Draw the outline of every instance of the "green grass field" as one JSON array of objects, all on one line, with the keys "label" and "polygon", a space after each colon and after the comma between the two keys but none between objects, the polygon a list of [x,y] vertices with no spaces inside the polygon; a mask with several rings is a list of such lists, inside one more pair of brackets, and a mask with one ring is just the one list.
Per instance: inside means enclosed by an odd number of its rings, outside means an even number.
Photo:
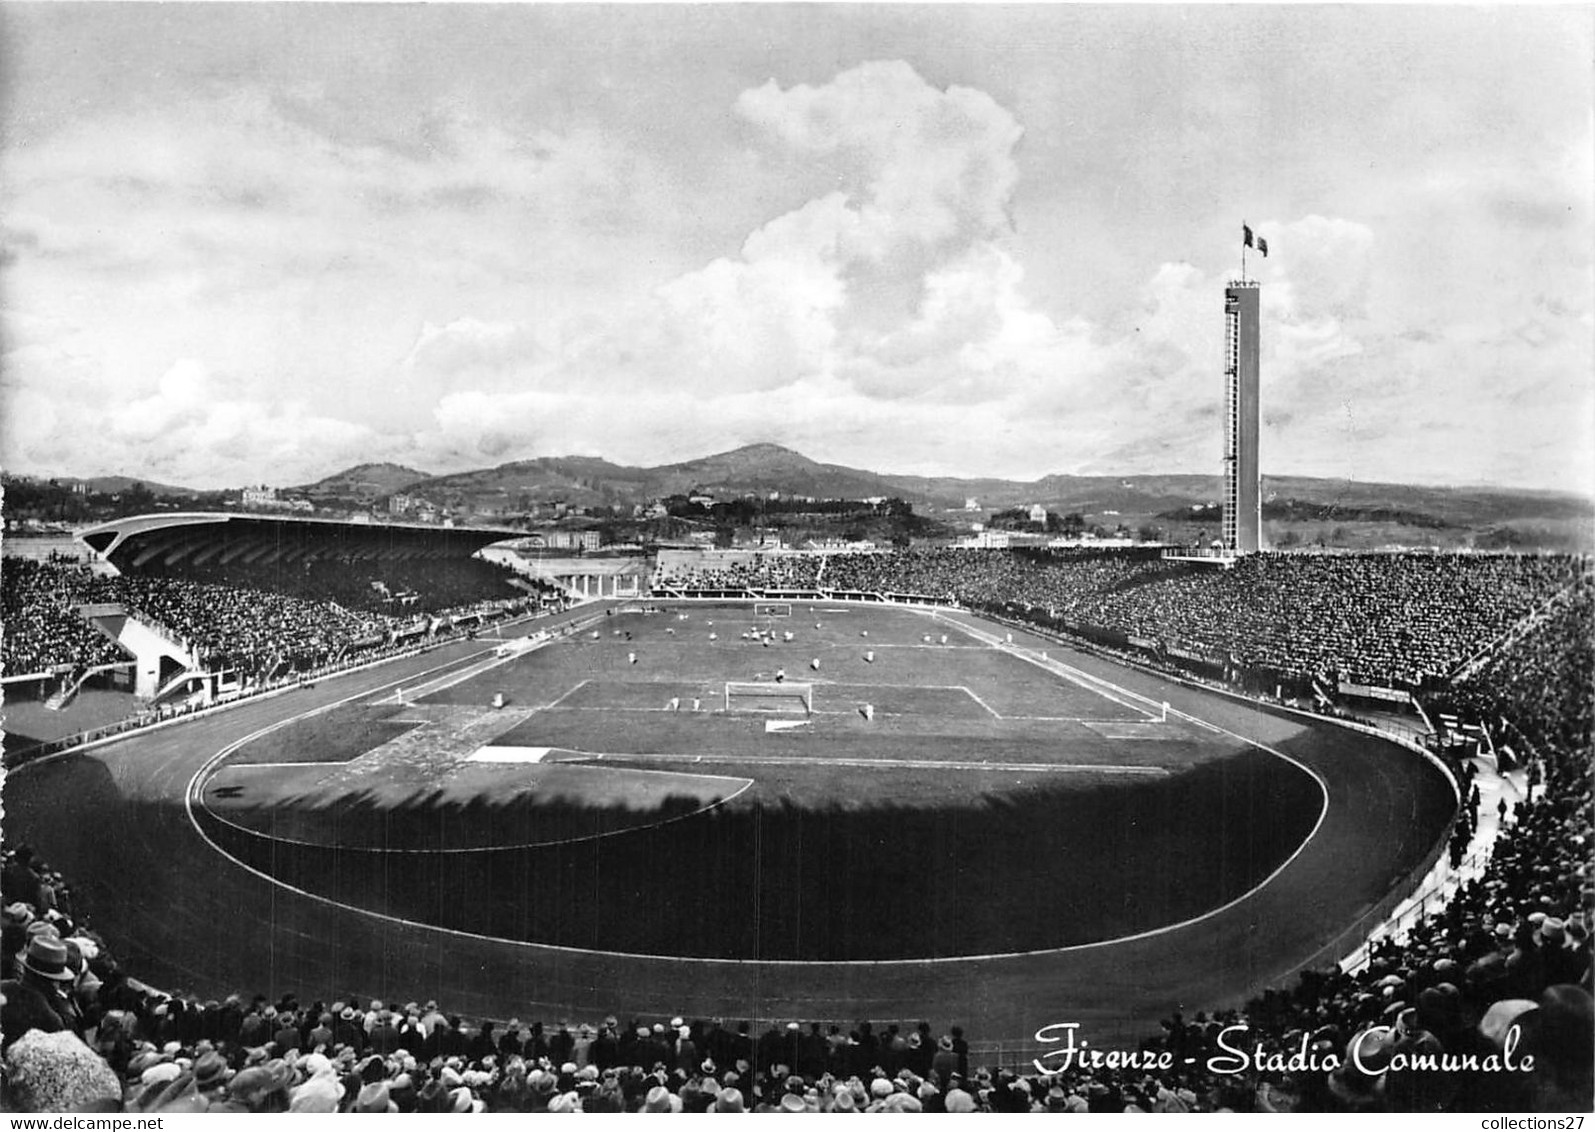
[{"label": "green grass field", "polygon": [[[982,638],[917,612],[879,607],[796,606],[790,618],[755,618],[749,606],[694,606],[651,614],[622,613],[523,656],[295,722],[248,743],[206,781],[203,797],[224,846],[293,885],[362,907],[469,932],[600,950],[700,956],[826,959],[908,958],[1038,949],[1104,939],[1174,923],[1226,902],[1262,879],[1305,837],[1318,813],[1318,787],[1299,769],[1225,735],[1162,716],[1158,707],[1035,654],[1008,649],[995,626]],[[726,711],[725,683],[775,679],[812,685],[812,715],[793,697],[739,699]],[[482,764],[471,757],[484,747],[523,748],[534,761]],[[774,633],[774,641],[747,638],[754,627]]]}]

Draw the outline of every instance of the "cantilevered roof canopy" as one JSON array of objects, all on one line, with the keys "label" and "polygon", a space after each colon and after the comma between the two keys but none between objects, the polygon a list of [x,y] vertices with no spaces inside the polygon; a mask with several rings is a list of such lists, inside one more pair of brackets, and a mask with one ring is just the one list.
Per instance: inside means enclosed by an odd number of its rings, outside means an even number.
[{"label": "cantilevered roof canopy", "polygon": [[525,532],[485,528],[447,528],[434,525],[358,523],[342,520],[200,512],[133,516],[104,523],[79,532],[78,539],[111,561],[121,571],[135,573],[143,568],[191,565],[272,565],[319,560],[399,562],[469,557],[484,546],[521,535]]}]

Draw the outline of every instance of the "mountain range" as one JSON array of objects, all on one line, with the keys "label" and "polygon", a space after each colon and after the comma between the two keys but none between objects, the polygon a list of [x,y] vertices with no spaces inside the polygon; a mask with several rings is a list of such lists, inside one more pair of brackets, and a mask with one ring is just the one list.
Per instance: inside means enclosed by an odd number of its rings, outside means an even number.
[{"label": "mountain range", "polygon": [[[1218,500],[1222,484],[1219,475],[1046,476],[1034,481],[895,475],[818,462],[788,448],[765,443],[651,468],[617,464],[595,456],[544,457],[438,476],[393,464],[363,464],[298,488],[311,497],[374,500],[402,491],[439,505],[499,514],[532,504],[563,501],[573,506],[628,506],[676,494],[703,492],[723,498],[780,492],[782,496],[864,499],[878,496],[903,498],[922,512],[961,510],[971,498],[983,512],[1038,503],[1054,511],[1147,516]],[[1264,476],[1264,498],[1353,512],[1383,510],[1425,515],[1444,526],[1467,527],[1529,521],[1588,523],[1595,517],[1595,502],[1573,493],[1484,487],[1448,487],[1364,482],[1310,477]]]},{"label": "mountain range", "polygon": [[[1046,476],[1034,481],[892,474],[818,462],[786,447],[765,443],[655,467],[626,466],[593,456],[542,457],[443,475],[392,463],[365,463],[287,490],[332,511],[383,506],[391,495],[404,492],[471,521],[504,522],[548,504],[629,509],[667,496],[703,492],[723,499],[772,495],[835,499],[902,498],[920,514],[964,527],[1000,510],[1037,504],[1063,515],[1077,512],[1106,527],[1152,524],[1177,535],[1185,522],[1198,529],[1213,520],[1204,507],[1218,501],[1222,487],[1219,475]],[[1595,544],[1595,500],[1570,492],[1469,486],[1459,487],[1380,483],[1310,477],[1264,476],[1264,516],[1273,538],[1293,529],[1302,541],[1356,546],[1415,545],[1588,549]],[[62,486],[81,481],[97,492],[124,492],[139,485],[171,500],[215,495],[120,475],[82,480],[60,479]]]}]

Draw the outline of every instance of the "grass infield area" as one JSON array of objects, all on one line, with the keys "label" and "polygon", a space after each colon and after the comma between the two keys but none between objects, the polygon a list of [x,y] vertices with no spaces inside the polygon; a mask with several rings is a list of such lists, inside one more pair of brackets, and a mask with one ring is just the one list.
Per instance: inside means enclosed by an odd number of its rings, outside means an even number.
[{"label": "grass infield area", "polygon": [[[495,937],[603,951],[698,957],[821,960],[910,959],[1038,950],[1115,938],[1190,919],[1241,895],[1275,870],[1314,828],[1323,796],[1304,770],[1239,740],[1180,719],[1109,683],[1008,648],[999,627],[968,632],[944,619],[902,609],[794,603],[789,616],[759,616],[752,605],[663,606],[656,613],[620,612],[535,650],[307,717],[262,734],[224,758],[199,784],[196,814],[208,836],[241,860],[293,886],[374,912]],[[812,686],[812,714],[797,696],[737,697],[726,711],[725,683],[778,680]]]}]

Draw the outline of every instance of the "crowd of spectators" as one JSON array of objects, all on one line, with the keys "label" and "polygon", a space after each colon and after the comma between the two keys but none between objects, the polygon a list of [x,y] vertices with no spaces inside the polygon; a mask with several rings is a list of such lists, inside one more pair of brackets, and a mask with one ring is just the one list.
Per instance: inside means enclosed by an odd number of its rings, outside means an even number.
[{"label": "crowd of spectators", "polygon": [[320,558],[289,563],[183,563],[165,568],[152,563],[140,569],[141,575],[274,593],[306,601],[334,605],[350,611],[388,615],[434,614],[484,601],[511,599],[525,595],[526,589],[512,582],[513,573],[505,566],[475,558],[395,560]]},{"label": "crowd of spectators", "polygon": [[825,555],[753,552],[744,558],[714,558],[700,565],[679,561],[670,568],[657,571],[651,583],[656,590],[725,591],[758,590],[814,590],[819,584],[821,572],[825,565]]},{"label": "crowd of spectators", "polygon": [[[986,610],[999,610],[1133,637],[1288,679],[1323,679],[1414,688],[1430,687],[1588,574],[1588,561],[1574,556],[1435,554],[1260,554],[1243,557],[1229,569],[1162,558],[1149,551],[1032,551],[932,548],[885,554],[835,554],[825,559],[823,580],[826,590],[928,596]],[[694,579],[705,588],[773,588],[788,556],[772,556]]]},{"label": "crowd of spectators", "polygon": [[97,665],[125,659],[118,647],[75,612],[97,579],[87,566],[63,562],[43,562],[31,559],[7,558],[0,573],[0,616],[4,631],[0,655],[6,676],[46,672],[59,665]]},{"label": "crowd of spectators", "polygon": [[115,575],[72,563],[6,559],[0,579],[5,625],[3,660],[7,675],[47,672],[64,665],[76,670],[130,658],[76,612],[84,604],[116,602],[192,651],[205,668],[235,671],[247,679],[320,667],[354,650],[373,650],[387,643],[395,633],[438,616],[481,614],[505,602],[526,601],[536,589],[535,583],[513,584],[504,568],[480,561],[387,565],[322,564],[312,569],[236,565],[210,567],[180,575],[140,572]]},{"label": "crowd of spectators", "polygon": [[[383,1002],[354,997],[199,1000],[151,991],[127,976],[58,875],[23,845],[3,850],[0,964],[6,1105],[28,1111],[620,1112],[1107,1111],[1588,1112],[1595,1103],[1595,1011],[1591,997],[1591,933],[1595,925],[1590,688],[1595,675],[1595,588],[1575,560],[1392,565],[1387,579],[1351,557],[1335,578],[1378,608],[1441,597],[1455,616],[1460,593],[1497,605],[1497,612],[1473,621],[1469,643],[1434,646],[1448,662],[1499,637],[1507,643],[1450,692],[1455,703],[1519,737],[1532,792],[1515,806],[1500,805],[1501,825],[1488,864],[1435,914],[1371,947],[1366,967],[1312,970],[1238,1008],[1169,1018],[1141,1052],[1168,1054],[1165,1069],[982,1064],[956,1028],[736,1022],[615,1016],[579,1025],[462,1020],[429,1001]],[[1166,563],[1080,561],[1080,571],[1097,571],[1096,597],[1166,584],[1182,572]],[[966,560],[961,572],[1067,572],[1071,563]],[[951,575],[939,554],[893,566],[909,581]],[[1532,629],[1502,639],[1507,608],[1537,613]],[[1508,593],[1482,596],[1491,579]]]}]

